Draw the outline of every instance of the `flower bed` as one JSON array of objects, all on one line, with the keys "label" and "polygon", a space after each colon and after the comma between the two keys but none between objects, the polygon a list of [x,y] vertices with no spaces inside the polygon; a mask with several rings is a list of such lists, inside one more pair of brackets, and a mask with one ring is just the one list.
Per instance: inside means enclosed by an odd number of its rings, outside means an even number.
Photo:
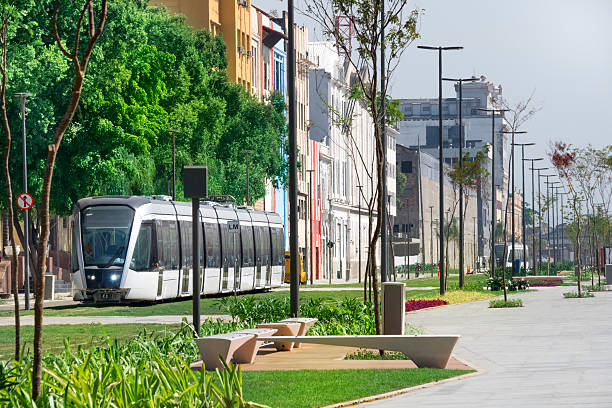
[{"label": "flower bed", "polygon": [[551,282],[547,283],[533,283],[529,285],[532,287],[555,287],[560,286],[560,283],[554,282]]},{"label": "flower bed", "polygon": [[410,300],[406,301],[405,308],[406,312],[414,311],[426,308],[439,306],[448,304],[448,302],[444,300],[438,299],[433,299],[429,300]]}]

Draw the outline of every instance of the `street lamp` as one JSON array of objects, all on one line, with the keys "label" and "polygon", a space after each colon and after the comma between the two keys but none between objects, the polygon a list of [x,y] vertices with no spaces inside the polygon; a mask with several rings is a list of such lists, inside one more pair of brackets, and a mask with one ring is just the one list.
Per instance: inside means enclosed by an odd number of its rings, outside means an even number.
[{"label": "street lamp", "polygon": [[[515,143],[516,146],[521,146],[522,156],[521,154],[522,174],[522,211],[521,209],[522,234],[521,234],[523,245],[523,261],[525,264],[525,274],[527,274],[526,243],[526,238],[525,231],[526,227],[525,216],[525,165],[525,146],[532,146],[536,143]],[[520,274],[520,267],[519,272]]]},{"label": "street lamp", "polygon": [[[536,161],[545,160],[542,158],[523,158],[523,173],[524,171],[524,165],[525,161],[531,161],[531,167],[530,167],[532,178],[532,239],[533,265],[532,267],[534,271],[534,275],[538,274],[537,273],[537,265],[535,249],[536,249],[535,242],[535,191],[534,170],[536,170],[534,167]],[[524,182],[524,176],[523,178],[523,184]],[[524,236],[524,241],[526,239]]]},{"label": "street lamp", "polygon": [[440,234],[439,241],[440,251],[439,255],[440,263],[440,295],[445,294],[444,254],[444,234],[443,230],[444,222],[444,197],[443,150],[443,131],[442,102],[442,51],[461,50],[464,48],[459,46],[453,47],[442,47],[418,46],[417,48],[422,49],[438,51],[439,69],[439,94],[438,98],[439,106],[439,175],[439,214],[441,227],[439,233]]},{"label": "street lamp", "polygon": [[[30,311],[30,282],[29,259],[29,210],[24,210],[24,256],[25,288],[25,309]],[[23,193],[27,193],[27,163],[26,140],[26,120],[25,115],[26,111],[25,109],[26,99],[33,95],[30,93],[16,93],[15,95],[20,101],[20,105],[22,120],[22,144],[23,166]]]},{"label": "street lamp", "polygon": [[[542,258],[542,228],[541,224],[542,220],[541,205],[541,177],[545,177],[541,173],[542,170],[548,170],[551,168],[545,167],[539,168],[532,168],[532,171],[537,171],[538,173],[538,232],[539,236],[538,238],[539,242],[538,247],[539,254],[538,255],[539,259],[537,264],[541,266]],[[537,266],[536,268],[536,276],[537,274]]]},{"label": "street lamp", "polygon": [[476,218],[478,217],[472,217],[473,219],[474,232],[473,235],[473,249],[474,261],[473,268],[476,269],[478,262],[477,262],[476,243],[477,232],[476,227]]},{"label": "street lamp", "polygon": [[495,139],[496,135],[495,128],[495,113],[498,112],[503,119],[502,113],[509,111],[508,109],[488,109],[478,108],[477,110],[485,112],[491,112],[492,124],[491,161],[492,162],[491,167],[491,234],[490,243],[491,247],[490,252],[490,274],[493,278],[495,269],[495,257],[494,253],[495,243],[496,213],[496,195],[495,172]]},{"label": "street lamp", "polygon": [[[549,177],[555,177],[555,175],[546,175],[547,180],[545,183],[547,187],[547,204],[548,202],[547,211],[548,220],[547,231],[547,240],[548,254],[547,258],[548,266],[548,270],[547,274],[550,274],[550,209],[552,202],[552,186],[561,182],[557,181],[549,181]],[[554,222],[554,212],[553,214],[553,224]]]},{"label": "street lamp", "polygon": [[561,247],[559,251],[559,257],[563,263],[564,255],[563,250],[565,246],[564,242],[565,238],[564,214],[563,207],[563,202],[562,200],[564,195],[568,195],[568,193],[566,192],[559,192],[557,189],[557,196],[561,198],[561,200],[559,200],[559,205],[560,209],[561,221],[560,228],[561,226],[561,235],[558,239],[558,241],[557,245]]},{"label": "street lamp", "polygon": [[168,131],[171,135],[172,139],[172,200],[176,200],[176,158],[175,137],[176,133],[178,133],[178,130],[173,129],[169,129]]},{"label": "street lamp", "polygon": [[361,225],[361,198],[363,190],[363,185],[358,185],[359,190],[358,211],[358,230],[359,228],[358,237],[358,273],[359,283],[361,283],[362,271],[362,267],[361,244],[361,232],[362,234]]},{"label": "street lamp", "polygon": [[501,131],[502,134],[512,134],[511,147],[511,161],[512,171],[511,175],[512,181],[512,212],[511,224],[512,232],[512,276],[516,276],[515,255],[515,242],[516,238],[515,233],[515,175],[515,157],[514,153],[515,137],[516,134],[526,134],[526,131],[515,131],[514,129],[510,131]]},{"label": "street lamp", "polygon": [[435,206],[429,206],[430,212],[430,249],[431,269],[431,275],[433,278],[433,267],[434,261],[433,244],[434,240],[433,231],[433,207]]},{"label": "street lamp", "polygon": [[[462,289],[464,285],[464,231],[463,208],[463,175],[460,179],[459,188],[459,209],[460,207],[459,216],[459,288]],[[462,86],[463,82],[472,82],[477,80],[477,78],[467,78],[463,79],[461,78],[457,79],[453,78],[442,78],[443,81],[450,81],[457,82],[459,86],[459,113],[458,111],[459,119],[459,165],[460,169],[463,169],[463,151],[464,141],[462,127]]]},{"label": "street lamp", "polygon": [[555,198],[555,209],[554,207],[555,224],[553,240],[554,244],[554,250],[553,252],[555,260],[555,265],[560,257],[559,254],[559,207],[560,209],[559,200],[559,195],[560,197],[559,188],[565,188],[561,185],[559,186],[551,186],[554,190],[553,195]]},{"label": "street lamp", "polygon": [[242,153],[244,153],[246,157],[246,206],[250,205],[251,202],[250,197],[250,190],[249,169],[249,154],[254,152],[252,151],[254,150],[242,150]]}]

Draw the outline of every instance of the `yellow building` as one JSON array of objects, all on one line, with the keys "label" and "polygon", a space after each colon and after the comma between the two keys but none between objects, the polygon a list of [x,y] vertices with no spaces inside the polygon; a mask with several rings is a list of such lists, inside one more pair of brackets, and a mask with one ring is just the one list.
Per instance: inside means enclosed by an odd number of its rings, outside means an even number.
[{"label": "yellow building", "polygon": [[251,92],[251,74],[252,70],[251,41],[251,0],[151,0],[150,6],[165,6],[170,12],[185,15],[187,24],[198,30],[205,29],[211,32],[214,36],[221,35],[227,47],[226,51],[228,66],[227,70],[229,81],[242,84],[246,91]]}]

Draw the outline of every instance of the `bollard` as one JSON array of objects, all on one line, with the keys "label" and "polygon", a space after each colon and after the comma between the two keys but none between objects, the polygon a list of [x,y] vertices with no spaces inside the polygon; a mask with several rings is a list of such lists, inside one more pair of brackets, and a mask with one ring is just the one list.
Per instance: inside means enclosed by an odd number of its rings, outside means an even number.
[{"label": "bollard", "polygon": [[405,284],[400,282],[386,282],[382,284],[382,304],[383,326],[383,335],[404,335],[405,317]]},{"label": "bollard", "polygon": [[612,285],[612,264],[606,264],[605,267],[606,284],[608,285]]},{"label": "bollard", "polygon": [[55,284],[55,275],[51,274],[45,274],[45,283],[44,300],[54,300]]}]

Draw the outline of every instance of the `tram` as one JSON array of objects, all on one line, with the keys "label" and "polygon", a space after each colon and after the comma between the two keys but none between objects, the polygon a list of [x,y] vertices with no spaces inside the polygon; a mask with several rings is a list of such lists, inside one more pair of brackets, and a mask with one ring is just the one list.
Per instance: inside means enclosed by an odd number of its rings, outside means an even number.
[{"label": "tram", "polygon": [[[527,259],[523,259],[523,244],[519,242],[515,242],[515,259],[521,259],[521,269],[525,270],[531,268],[530,260],[532,260],[531,249],[528,245],[526,248]],[[496,267],[502,267],[504,254],[504,243],[496,243],[494,249],[495,247],[495,253]],[[512,267],[512,242],[506,242],[506,258],[505,263],[506,267]]]},{"label": "tram", "polygon": [[[140,196],[122,197],[102,196],[81,199],[75,205],[72,216],[72,278],[75,300],[89,300],[97,302],[154,301],[192,296],[193,279],[192,210],[191,203],[172,201],[163,197],[146,197]],[[200,207],[200,221],[197,227],[201,245],[199,249],[200,271],[196,276],[200,281],[201,295],[269,289],[281,285],[284,277],[284,236],[282,218],[275,213],[254,210],[249,207],[237,207],[232,204],[203,201]]]}]

